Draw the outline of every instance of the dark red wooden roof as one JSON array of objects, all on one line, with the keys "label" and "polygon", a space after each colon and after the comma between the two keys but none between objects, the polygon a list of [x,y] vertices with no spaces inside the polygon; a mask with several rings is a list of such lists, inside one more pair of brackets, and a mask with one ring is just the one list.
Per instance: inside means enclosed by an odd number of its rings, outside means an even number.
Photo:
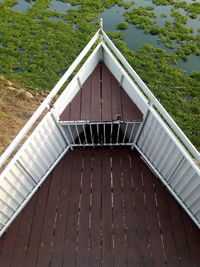
[{"label": "dark red wooden roof", "polygon": [[131,266],[137,267],[142,266],[167,267],[200,267],[200,232],[188,216],[167,191],[144,163],[137,152],[127,148],[102,148],[76,149],[66,154],[44,183],[0,240],[0,267],[29,267],[40,266],[44,267],[51,266],[59,267],[64,266],[74,267],[95,266],[120,266],[124,267]]},{"label": "dark red wooden roof", "polygon": [[104,64],[99,64],[83,85],[81,89],[72,101],[66,108],[63,112],[60,117],[60,121],[67,121],[88,120],[94,122],[107,121],[111,121],[120,120],[128,122],[135,121],[141,121],[143,117],[142,113],[137,107],[131,100],[125,92],[120,86],[118,82],[108,69]]}]

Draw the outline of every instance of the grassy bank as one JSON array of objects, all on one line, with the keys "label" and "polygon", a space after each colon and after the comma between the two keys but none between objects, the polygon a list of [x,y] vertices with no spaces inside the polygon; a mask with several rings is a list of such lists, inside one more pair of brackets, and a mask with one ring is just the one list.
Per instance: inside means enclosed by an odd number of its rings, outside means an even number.
[{"label": "grassy bank", "polygon": [[[51,5],[51,0],[34,0],[26,12],[20,12],[14,11],[10,8],[18,1],[14,0],[4,0],[0,5],[0,74],[9,79],[15,80],[19,82],[23,85],[34,87],[36,91],[46,90],[50,90],[58,80],[67,68],[74,60],[98,28],[98,23],[91,23],[94,19],[98,18],[98,12],[117,4],[126,8],[130,7],[133,4],[116,0],[102,0],[100,5],[98,0],[74,0],[62,1],[71,3],[71,8],[61,13],[54,10],[46,9]],[[181,43],[180,46],[184,44],[183,54],[177,52],[177,55],[168,54],[161,50],[148,45],[143,46],[138,52],[129,51],[123,40],[123,36],[118,32],[111,32],[110,36],[130,63],[158,98],[167,110],[185,132],[194,144],[200,149],[200,139],[198,135],[200,128],[199,120],[200,118],[200,95],[199,91],[200,83],[200,73],[193,73],[189,76],[185,76],[182,71],[169,64],[175,63],[178,57],[183,57],[191,53],[190,50],[196,53],[199,51],[196,47],[199,41],[198,36],[196,45],[191,38],[186,42]],[[146,32],[150,31],[150,34],[158,34],[166,44],[171,42],[165,39],[169,37],[168,31],[171,35],[173,25],[166,26],[165,30],[158,27],[152,22],[155,16],[153,9],[149,7],[134,11],[127,11],[125,15],[128,22],[136,24]],[[175,19],[179,21],[182,25],[184,21],[178,14],[174,13]],[[137,18],[144,22],[137,23]],[[179,8],[174,5],[175,10]]]}]

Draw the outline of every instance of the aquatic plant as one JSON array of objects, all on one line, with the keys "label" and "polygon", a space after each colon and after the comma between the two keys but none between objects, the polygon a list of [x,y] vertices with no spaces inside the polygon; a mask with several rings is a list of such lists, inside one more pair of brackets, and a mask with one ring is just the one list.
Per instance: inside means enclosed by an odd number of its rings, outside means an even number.
[{"label": "aquatic plant", "polygon": [[116,29],[120,30],[124,30],[128,28],[128,23],[126,22],[120,22],[116,25]]},{"label": "aquatic plant", "polygon": [[[114,0],[102,0],[99,7],[99,0],[61,0],[64,2],[79,6],[75,8],[71,8],[64,12],[60,13],[54,10],[45,10],[51,5],[51,0],[35,0],[33,4],[28,8],[27,12],[17,12],[12,10],[11,7],[18,2],[15,0],[8,0],[0,3],[0,72],[9,79],[13,79],[24,85],[33,87],[36,90],[50,90],[68,67],[74,60],[98,28],[98,23],[91,23],[92,20],[98,18],[98,12],[115,5],[120,5],[124,1]],[[123,35],[119,32],[113,32],[109,34],[129,62],[158,98],[172,116],[191,139],[196,146],[200,148],[200,139],[198,135],[200,125],[195,122],[199,120],[200,114],[199,109],[200,95],[199,86],[200,88],[199,73],[193,73],[189,76],[184,75],[184,71],[180,70],[173,66],[179,57],[185,58],[190,53],[194,53],[198,56],[200,44],[200,34],[192,35],[192,30],[179,21],[183,18],[176,14],[173,22],[167,22],[163,28],[159,28],[156,24],[155,19],[155,15],[152,8],[141,8],[134,11],[130,10],[125,13],[125,17],[127,21],[148,32],[159,36],[159,40],[167,46],[173,45],[172,40],[176,41],[178,45],[177,50],[177,54],[166,54],[163,49],[158,49],[148,45],[141,47],[139,51],[135,52],[128,49],[123,39]],[[183,96],[193,96],[189,104]],[[62,21],[50,20],[52,16],[62,19]]]}]

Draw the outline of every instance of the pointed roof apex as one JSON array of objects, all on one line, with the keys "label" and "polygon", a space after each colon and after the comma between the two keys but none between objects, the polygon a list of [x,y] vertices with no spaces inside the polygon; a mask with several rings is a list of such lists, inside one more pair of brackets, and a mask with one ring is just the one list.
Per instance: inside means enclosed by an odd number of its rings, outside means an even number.
[{"label": "pointed roof apex", "polygon": [[100,18],[100,30],[103,30],[103,18]]}]

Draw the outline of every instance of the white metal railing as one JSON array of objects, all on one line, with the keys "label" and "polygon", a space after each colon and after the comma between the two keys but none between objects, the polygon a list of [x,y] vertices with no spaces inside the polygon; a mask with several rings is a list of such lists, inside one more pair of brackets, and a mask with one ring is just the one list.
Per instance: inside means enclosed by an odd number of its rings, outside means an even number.
[{"label": "white metal railing", "polygon": [[[0,235],[5,231],[8,226],[20,212],[44,180],[63,156],[71,147],[83,145],[89,146],[102,145],[134,145],[145,160],[196,224],[200,227],[200,171],[193,161],[193,160],[170,129],[172,129],[188,150],[197,160],[200,160],[200,156],[198,152],[146,86],[103,31],[99,30],[94,36],[53,89],[41,105],[0,158],[0,167],[5,162],[24,137],[51,102],[72,73],[80,63],[101,35],[117,58],[122,62],[121,66],[103,41],[99,44],[90,56],[90,64],[84,64],[82,68],[56,102],[53,108],[45,116],[16,154],[12,159],[0,176]],[[66,105],[80,89],[81,85],[97,64],[102,56],[102,59],[121,84],[124,89],[133,101],[135,101],[139,108],[145,116],[142,123],[106,122],[97,123],[83,122],[68,122],[64,125],[58,124],[58,117]],[[128,70],[132,80],[123,68],[122,65]]]},{"label": "white metal railing", "polygon": [[[138,107],[144,114],[144,118],[137,132],[132,148],[134,147],[138,150],[145,161],[166,187],[200,229],[200,170],[193,158],[200,162],[200,154],[158,101],[148,88],[132,68],[104,32],[103,33],[103,37],[107,44],[103,43],[102,45],[104,49],[104,61],[131,99],[135,102]],[[129,72],[126,72],[123,68],[124,67]]]},{"label": "white metal railing", "polygon": [[88,52],[98,39],[99,37],[99,33],[99,29],[90,41],[82,51],[73,63],[67,70],[46,98],[29,120],[26,124],[11,143],[2,155],[1,154],[0,161],[0,169],[4,163],[9,157],[20,143],[21,141],[44,111],[47,108],[49,108],[49,105],[53,99],[62,87],[73,72]]},{"label": "white metal railing", "polygon": [[[15,138],[0,158],[0,167],[2,167],[5,162],[18,146],[19,148],[17,152],[0,175],[0,237],[32,197],[42,183],[64,155],[70,148],[69,141],[62,128],[58,123],[58,111],[54,108],[50,108],[50,103],[79,64],[99,38],[99,30],[97,32],[59,81],[43,102]],[[22,139],[25,138],[30,129],[34,128],[38,119],[42,116],[45,109],[49,110],[47,113],[22,146],[20,146]]]},{"label": "white metal railing", "polygon": [[120,121],[106,122],[89,122],[79,121],[81,122],[75,121],[77,122],[68,122],[62,123],[63,129],[70,143],[70,147],[87,146],[132,146],[138,129],[141,122],[124,122]]},{"label": "white metal railing", "polygon": [[49,111],[42,120],[16,154],[1,174],[0,179],[0,237],[6,229],[27,203],[41,184],[63,156],[67,152],[70,147],[67,143],[67,140],[60,126],[55,119],[53,112]]},{"label": "white metal railing", "polygon": [[163,107],[149,89],[146,85],[138,75],[133,69],[113,43],[109,38],[104,31],[102,31],[103,37],[103,38],[120,61],[132,77],[136,82],[144,94],[158,111],[171,128],[182,142],[184,145],[193,156],[196,160],[200,162],[200,154],[191,142],[186,136],[175,122]]},{"label": "white metal railing", "polygon": [[200,204],[200,170],[193,160],[165,123],[157,112],[151,106],[145,119],[144,123],[138,131],[138,136],[136,136],[135,147],[141,154],[144,159],[148,164],[179,203],[189,215],[196,224],[200,227],[200,214],[199,210]]}]

